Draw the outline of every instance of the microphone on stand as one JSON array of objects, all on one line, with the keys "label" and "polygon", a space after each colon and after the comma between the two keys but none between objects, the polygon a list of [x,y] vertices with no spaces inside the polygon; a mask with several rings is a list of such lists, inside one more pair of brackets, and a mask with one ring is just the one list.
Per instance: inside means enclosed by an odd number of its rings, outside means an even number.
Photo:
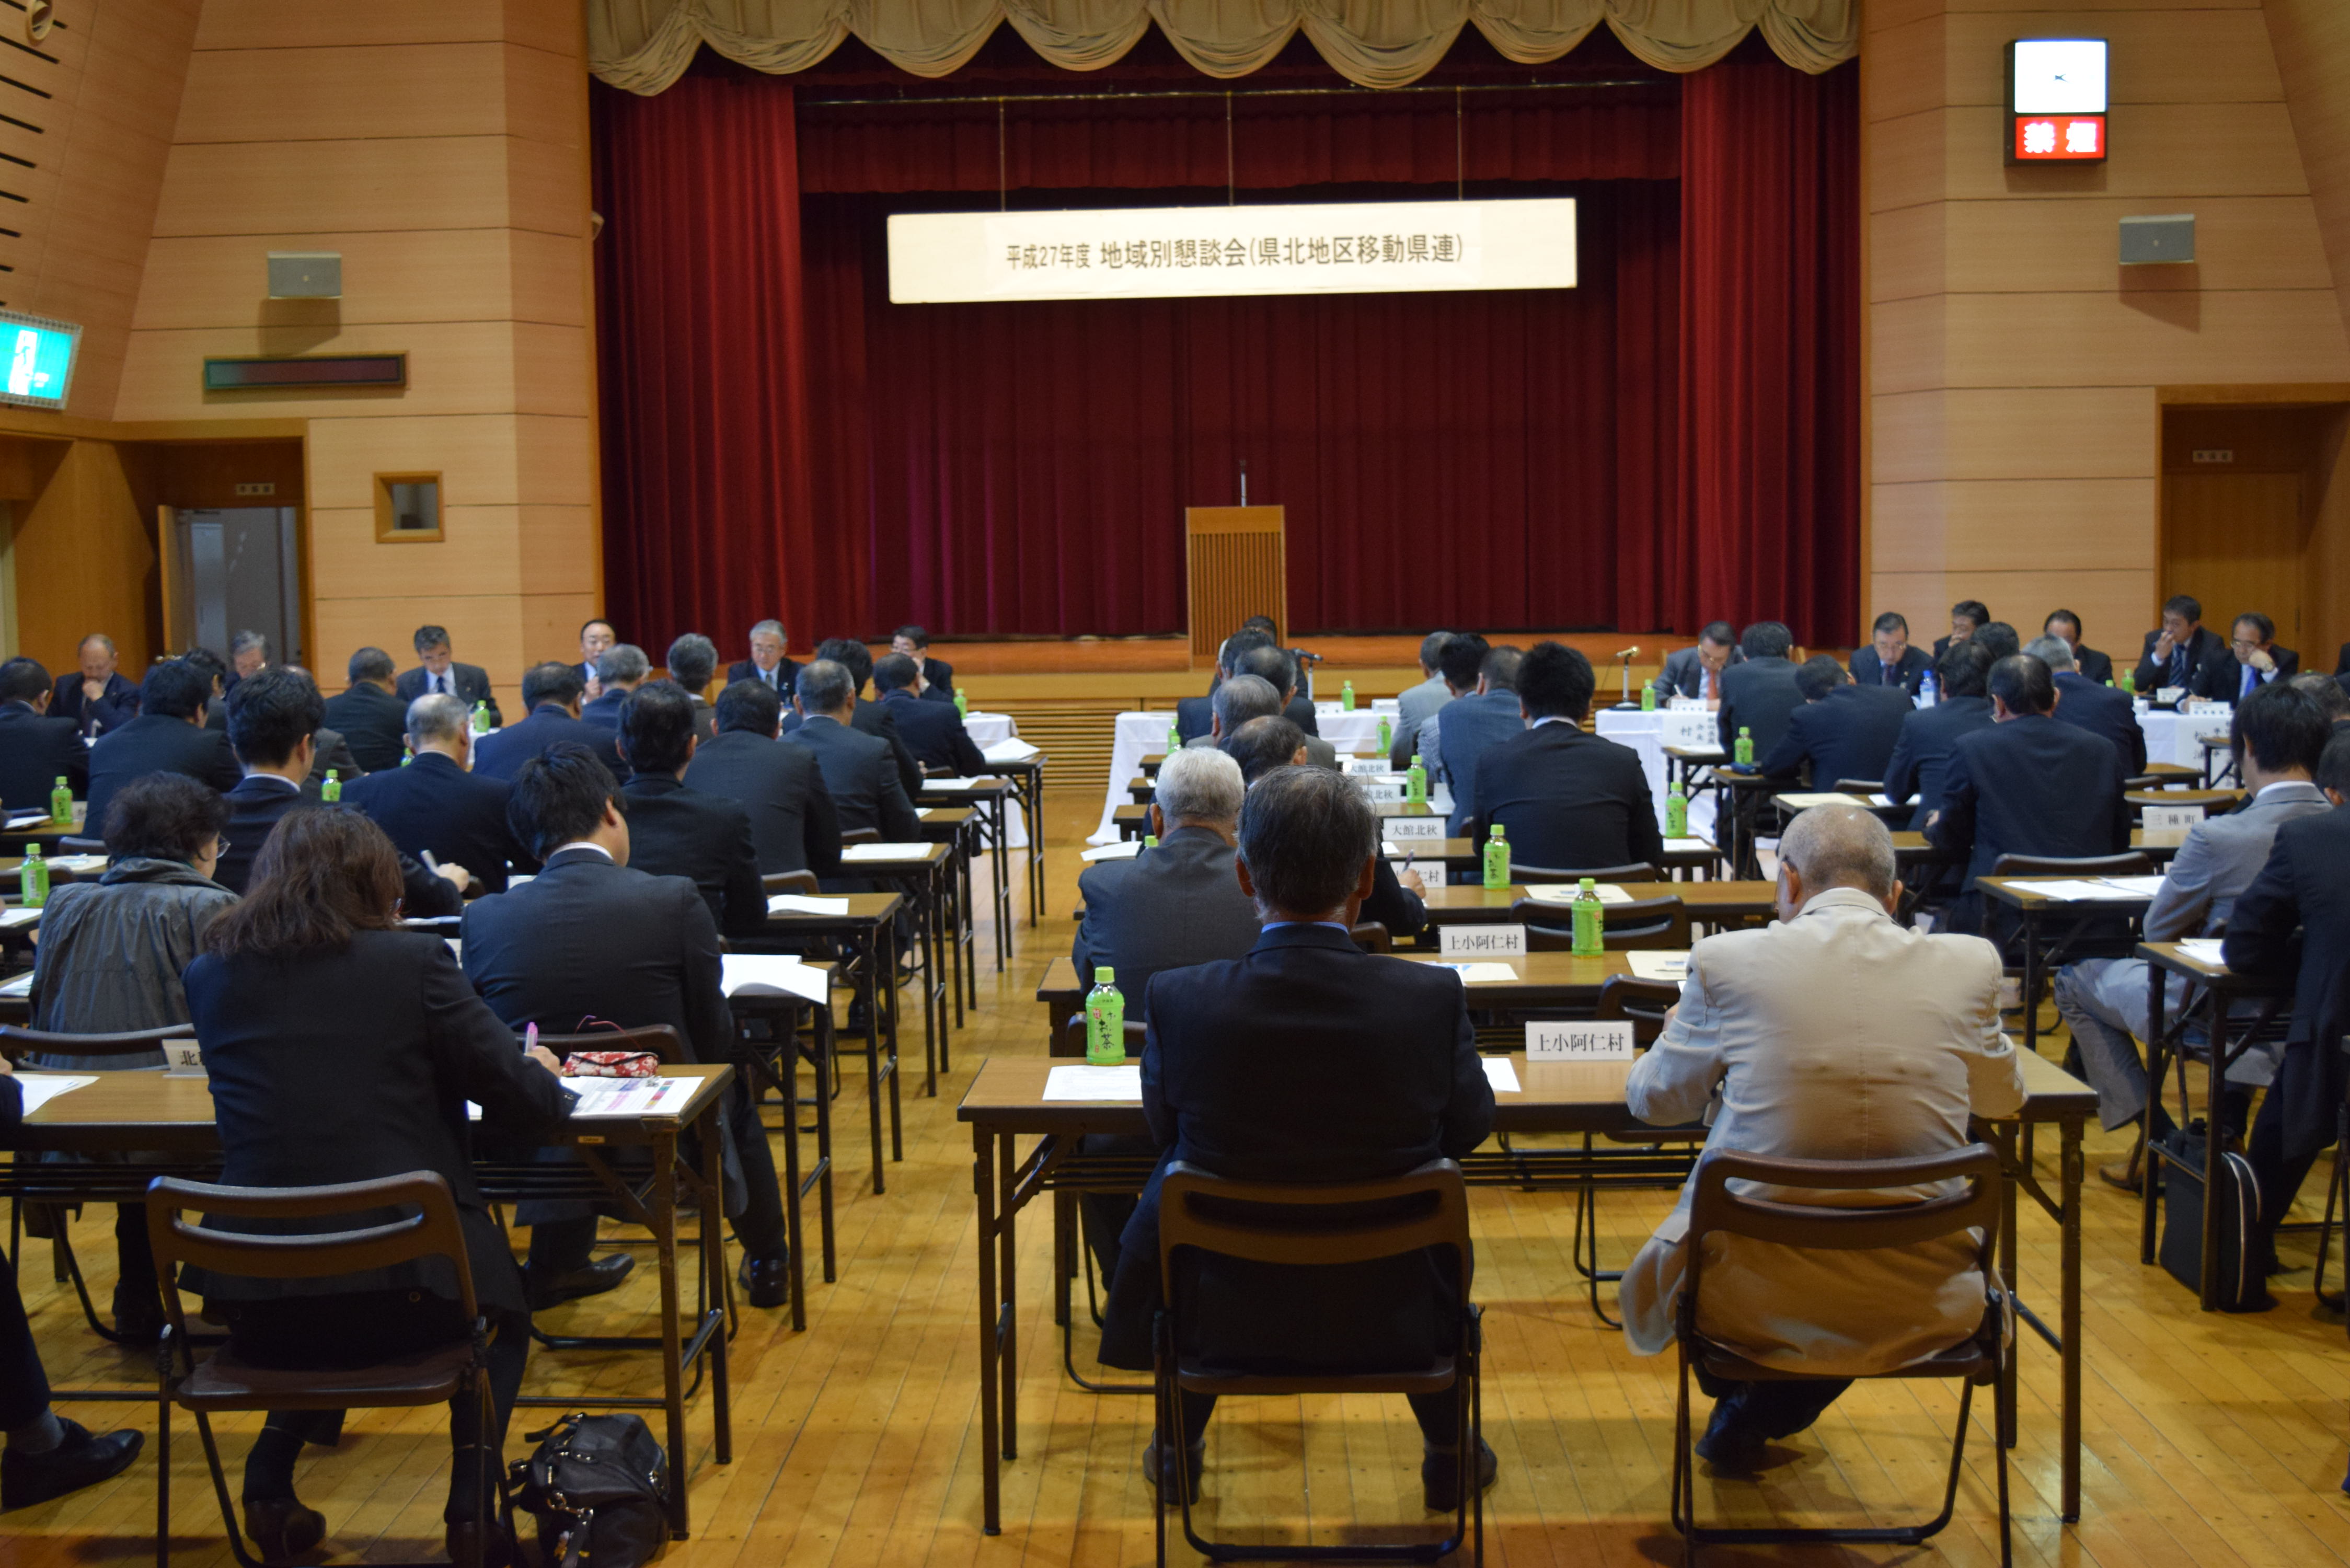
[{"label": "microphone on stand", "polygon": [[1621,665],[1621,697],[1617,708],[1634,708],[1638,706],[1631,698],[1629,688],[1629,664],[1631,659],[1638,655],[1639,649],[1638,644],[1617,652],[1613,656]]}]

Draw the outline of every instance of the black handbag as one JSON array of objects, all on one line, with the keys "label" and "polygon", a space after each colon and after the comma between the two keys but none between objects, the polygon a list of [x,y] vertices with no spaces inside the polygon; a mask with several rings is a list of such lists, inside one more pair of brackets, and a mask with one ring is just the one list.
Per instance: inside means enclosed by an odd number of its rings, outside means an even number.
[{"label": "black handbag", "polygon": [[2271,1304],[2254,1241],[2260,1216],[2260,1192],[2248,1160],[2231,1149],[2221,1154],[2213,1195],[2205,1192],[2206,1124],[2199,1119],[2187,1127],[2175,1128],[2160,1140],[2168,1157],[2160,1166],[2163,1225],[2158,1254],[2162,1267],[2190,1291],[2200,1294],[2204,1207],[2207,1200],[2218,1203],[2218,1256],[2219,1309],[2226,1313],[2262,1311]]},{"label": "black handbag", "polygon": [[533,1514],[537,1522],[540,1568],[639,1568],[657,1556],[668,1536],[667,1493],[669,1482],[667,1456],[642,1419],[633,1415],[588,1415],[571,1412],[545,1431],[525,1435],[539,1445],[528,1459],[515,1462],[509,1483],[516,1504]]}]

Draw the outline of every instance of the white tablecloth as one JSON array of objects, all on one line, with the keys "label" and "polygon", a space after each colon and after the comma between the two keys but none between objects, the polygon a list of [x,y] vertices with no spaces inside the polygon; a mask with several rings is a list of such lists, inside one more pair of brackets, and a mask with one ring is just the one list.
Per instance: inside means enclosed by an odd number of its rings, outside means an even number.
[{"label": "white tablecloth", "polygon": [[[1719,729],[1716,716],[1710,711],[1661,709],[1650,711],[1607,708],[1596,713],[1596,732],[1604,738],[1634,750],[1639,755],[1647,775],[1660,830],[1665,823],[1667,781],[1664,745],[1710,746],[1718,744]],[[1690,799],[1690,835],[1711,839],[1714,824],[1714,794],[1710,790]]]},{"label": "white tablecloth", "polygon": [[2147,762],[2175,763],[2201,770],[2204,759],[2200,738],[2207,734],[2225,736],[2230,732],[2233,710],[2223,708],[2214,711],[2193,713],[2139,710],[2137,720],[2147,739]]},{"label": "white tablecloth", "polygon": [[[1140,774],[1143,756],[1165,753],[1174,718],[1173,710],[1123,712],[1118,716],[1103,809],[1097,832],[1087,841],[1097,846],[1117,841],[1114,813],[1118,806],[1129,803],[1128,784]],[[1378,715],[1367,703],[1349,712],[1321,711],[1317,703],[1316,721],[1321,738],[1331,742],[1341,756],[1377,750]]]}]

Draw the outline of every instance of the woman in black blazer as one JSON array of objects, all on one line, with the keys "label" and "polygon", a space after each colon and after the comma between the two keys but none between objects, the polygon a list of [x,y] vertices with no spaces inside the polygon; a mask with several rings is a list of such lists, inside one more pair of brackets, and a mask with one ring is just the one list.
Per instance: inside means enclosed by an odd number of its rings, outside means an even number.
[{"label": "woman in black blazer", "polygon": [[[473,1179],[466,1101],[481,1105],[488,1129],[544,1144],[571,1106],[546,1051],[520,1052],[513,1034],[473,992],[442,938],[399,929],[400,870],[390,840],[361,814],[335,808],[288,814],[262,847],[244,901],[211,922],[183,982],[210,1081],[228,1186],[287,1187],[343,1183],[432,1169],[448,1180],[459,1206],[477,1300],[495,1335],[489,1353],[496,1431],[484,1436],[471,1398],[452,1402],[452,1467],[446,1518],[452,1562],[494,1568],[511,1557],[511,1542],[494,1521],[485,1541],[474,1521],[482,1442],[498,1450],[524,1370],[530,1325],[521,1276]],[[452,1271],[437,1260],[324,1282],[253,1280],[188,1269],[182,1285],[203,1293],[229,1324],[231,1350],[246,1362],[280,1368],[359,1366],[465,1338]],[[245,1531],[270,1563],[286,1562],[317,1544],[326,1521],[294,1498],[292,1467],[305,1441],[331,1445],[339,1435],[340,1412],[273,1412],[248,1458],[243,1485]]]}]

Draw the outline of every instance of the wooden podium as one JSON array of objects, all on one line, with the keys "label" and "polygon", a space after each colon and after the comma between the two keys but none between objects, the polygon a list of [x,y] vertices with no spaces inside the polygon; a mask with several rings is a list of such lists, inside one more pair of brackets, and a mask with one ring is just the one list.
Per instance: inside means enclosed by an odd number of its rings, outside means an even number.
[{"label": "wooden podium", "polygon": [[1190,651],[1193,667],[1212,663],[1223,639],[1252,616],[1269,616],[1286,634],[1284,508],[1277,506],[1188,507],[1186,514]]}]

